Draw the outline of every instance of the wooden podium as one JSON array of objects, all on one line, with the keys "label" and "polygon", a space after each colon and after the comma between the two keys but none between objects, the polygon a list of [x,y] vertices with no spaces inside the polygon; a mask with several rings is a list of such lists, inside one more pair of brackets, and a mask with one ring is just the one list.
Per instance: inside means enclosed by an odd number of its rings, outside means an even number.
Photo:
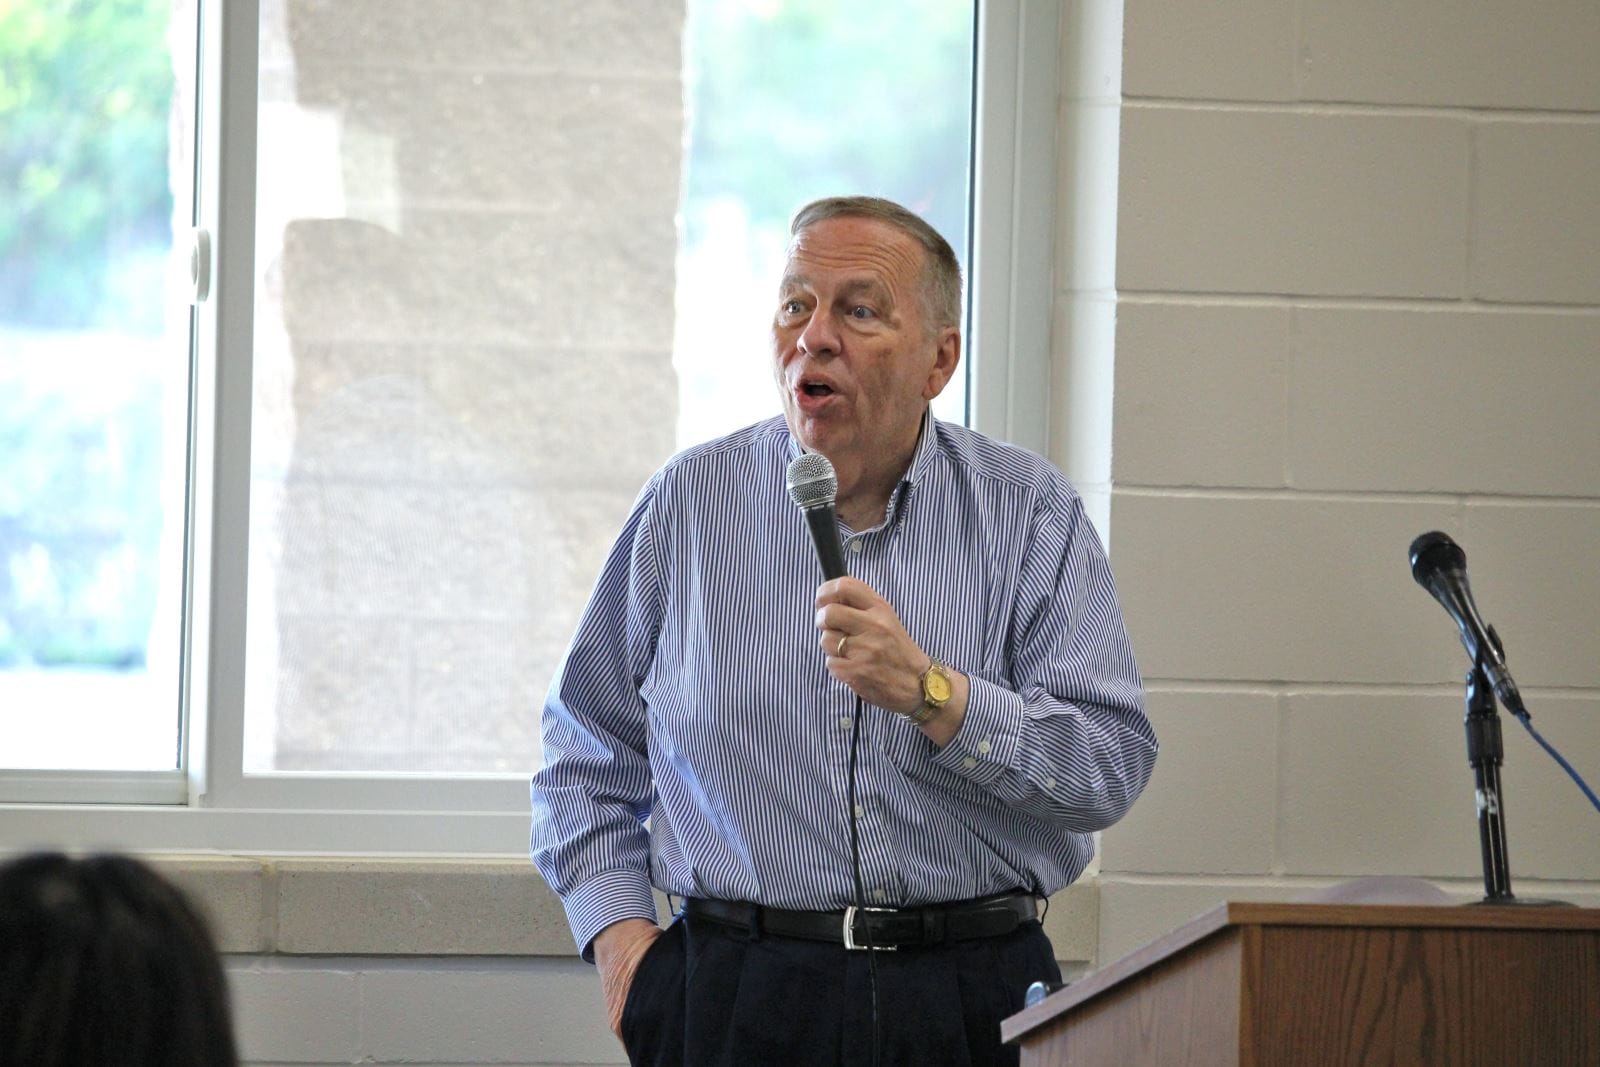
[{"label": "wooden podium", "polygon": [[1199,918],[1004,1021],[1002,1038],[1021,1045],[1023,1067],[1079,1065],[1356,1064],[1600,1065],[1600,908],[1230,903]]}]

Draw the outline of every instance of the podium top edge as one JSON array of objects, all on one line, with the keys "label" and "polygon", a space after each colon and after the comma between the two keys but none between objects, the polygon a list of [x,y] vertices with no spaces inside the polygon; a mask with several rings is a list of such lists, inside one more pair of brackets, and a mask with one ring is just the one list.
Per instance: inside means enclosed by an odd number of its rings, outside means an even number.
[{"label": "podium top edge", "polygon": [[1290,902],[1228,902],[1219,905],[1127,955],[1088,974],[1049,997],[1002,1022],[1002,1041],[1011,1042],[1080,1004],[1090,1001],[1194,946],[1232,929],[1297,927],[1304,928],[1435,929],[1600,932],[1600,908],[1463,904],[1394,904]]},{"label": "podium top edge", "polygon": [[1600,909],[1559,906],[1458,904],[1386,904],[1287,902],[1227,902],[1174,932],[1194,926],[1205,933],[1230,925],[1281,926],[1349,926],[1532,930],[1600,930]]}]

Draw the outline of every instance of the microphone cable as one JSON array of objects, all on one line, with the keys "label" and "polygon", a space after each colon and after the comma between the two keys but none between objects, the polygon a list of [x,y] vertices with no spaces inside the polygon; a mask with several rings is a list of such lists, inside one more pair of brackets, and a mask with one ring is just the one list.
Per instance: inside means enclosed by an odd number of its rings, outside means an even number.
[{"label": "microphone cable", "polygon": [[1600,798],[1571,763],[1531,725],[1531,718],[1527,712],[1512,710],[1511,714],[1574,781],[1589,801],[1600,811]]},{"label": "microphone cable", "polygon": [[[800,509],[813,540],[825,581],[848,575],[838,534],[838,522],[835,506],[838,485],[836,473],[830,460],[820,453],[807,451],[792,459],[786,471],[786,482],[790,497]],[[867,907],[862,874],[856,796],[856,777],[864,704],[857,692],[848,759],[847,802],[855,908],[847,911],[845,938],[847,943],[854,943],[853,918],[859,914],[865,920]],[[863,921],[864,946],[868,959],[872,1037],[871,1060],[873,1067],[880,1067],[881,1044],[876,947],[873,943],[870,922]]]},{"label": "microphone cable", "polygon": [[[847,777],[847,799],[856,914],[865,917],[866,907],[861,865],[856,795],[856,777],[858,749],[864,715],[864,705],[860,695],[855,695],[855,718],[852,728]],[[873,943],[870,922],[862,921],[869,976],[871,1032],[871,1062],[874,1067],[879,1067],[881,1048],[876,949]],[[846,930],[847,939],[853,940],[853,931]]]}]

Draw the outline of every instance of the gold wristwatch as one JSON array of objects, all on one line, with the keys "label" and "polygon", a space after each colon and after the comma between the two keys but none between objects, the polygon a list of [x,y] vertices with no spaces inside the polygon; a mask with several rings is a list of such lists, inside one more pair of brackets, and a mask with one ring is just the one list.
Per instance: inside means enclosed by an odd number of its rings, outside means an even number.
[{"label": "gold wristwatch", "polygon": [[929,666],[920,677],[922,693],[922,705],[910,716],[917,725],[925,724],[948,703],[952,695],[952,684],[949,669],[935,660],[931,660]]}]

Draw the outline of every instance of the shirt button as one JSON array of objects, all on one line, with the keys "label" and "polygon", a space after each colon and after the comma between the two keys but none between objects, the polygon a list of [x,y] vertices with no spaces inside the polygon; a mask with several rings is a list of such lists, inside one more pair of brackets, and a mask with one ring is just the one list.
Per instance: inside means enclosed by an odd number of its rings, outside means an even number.
[{"label": "shirt button", "polygon": [[852,720],[850,717],[846,716],[839,719],[839,725],[842,730],[849,730],[852,726]]},{"label": "shirt button", "polygon": [[873,895],[876,900],[881,901],[885,900],[887,896],[886,891],[880,888],[873,891]]},{"label": "shirt button", "polygon": [[1054,789],[1056,785],[1056,780],[1052,777],[1047,777],[1044,781],[1044,787],[1047,789]]},{"label": "shirt button", "polygon": [[854,553],[859,553],[863,550],[861,541],[859,539],[851,540],[851,551]]},{"label": "shirt button", "polygon": [[980,754],[987,754],[991,751],[992,747],[990,740],[984,739],[977,744],[977,749]]},{"label": "shirt button", "polygon": [[858,819],[864,817],[865,811],[863,806],[858,804],[854,807],[855,815]]},{"label": "shirt button", "polygon": [[967,757],[963,759],[962,764],[963,768],[970,770],[977,766],[977,760],[972,757]]}]

